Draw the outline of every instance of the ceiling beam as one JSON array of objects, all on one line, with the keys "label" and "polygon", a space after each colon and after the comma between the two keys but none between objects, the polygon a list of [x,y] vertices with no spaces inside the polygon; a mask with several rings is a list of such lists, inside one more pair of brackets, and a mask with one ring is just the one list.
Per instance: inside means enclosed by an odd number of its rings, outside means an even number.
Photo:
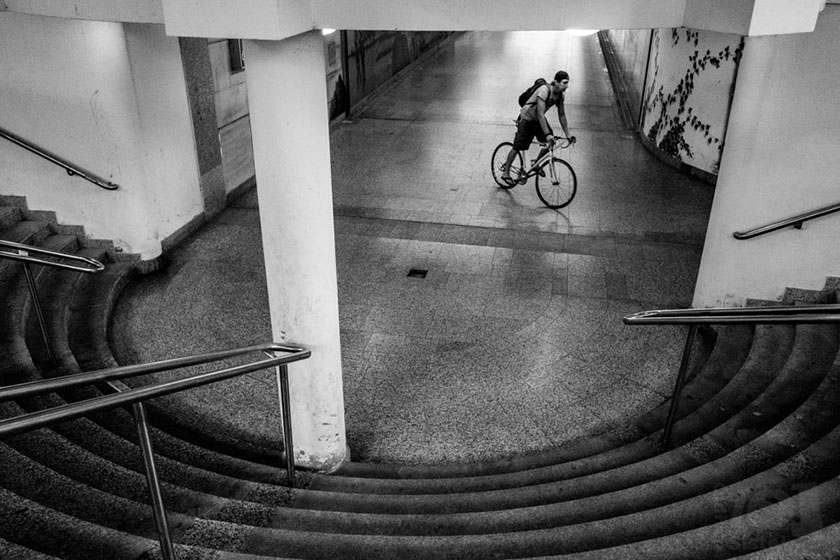
[{"label": "ceiling beam", "polygon": [[[73,19],[165,24],[167,34],[175,36],[226,37],[278,40],[317,28],[368,30],[500,30],[637,29],[684,27],[750,36],[810,32],[814,30],[819,13],[825,8],[825,0],[633,0],[0,0],[0,16],[4,11]],[[827,0],[834,5],[839,0]]]}]

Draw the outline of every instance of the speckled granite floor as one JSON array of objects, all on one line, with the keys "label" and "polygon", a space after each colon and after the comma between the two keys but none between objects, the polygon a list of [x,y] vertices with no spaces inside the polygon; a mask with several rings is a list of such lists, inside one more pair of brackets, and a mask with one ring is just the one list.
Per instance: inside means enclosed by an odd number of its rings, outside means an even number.
[{"label": "speckled granite floor", "polygon": [[[690,305],[713,189],[657,161],[622,127],[596,36],[576,38],[563,33],[472,33],[461,35],[405,74],[348,120],[334,127],[331,140],[347,434],[354,460],[412,463],[443,463],[477,460],[550,447],[605,429],[660,402],[670,390],[683,344],[675,328],[624,327],[620,319],[631,311]],[[119,304],[113,327],[114,339],[124,360],[144,361],[270,340],[256,192],[251,190],[173,253],[169,268],[130,287]],[[489,157],[496,144],[513,136],[516,97],[524,84],[563,68],[573,76],[566,103],[569,123],[580,142],[566,155],[577,171],[580,191],[571,206],[554,212],[542,206],[531,184],[507,191],[496,188],[489,173]],[[273,377],[267,374],[256,374],[193,394],[189,402],[170,402],[203,425],[216,425],[241,438],[270,443],[279,439]],[[427,271],[424,278],[408,275],[412,269]]]}]

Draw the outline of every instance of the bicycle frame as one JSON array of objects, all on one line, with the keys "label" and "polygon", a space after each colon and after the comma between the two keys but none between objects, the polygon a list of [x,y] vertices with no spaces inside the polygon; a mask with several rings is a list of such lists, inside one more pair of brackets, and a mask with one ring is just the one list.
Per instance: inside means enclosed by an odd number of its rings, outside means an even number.
[{"label": "bicycle frame", "polygon": [[[517,152],[511,142],[503,142],[496,147],[491,158],[491,172],[497,185],[504,189],[526,184],[529,177],[535,177],[536,191],[541,201],[549,208],[558,209],[567,206],[574,198],[577,188],[577,181],[575,173],[570,163],[558,156],[558,143],[539,143],[543,152],[527,165],[528,155],[527,150]],[[574,144],[570,139],[560,138],[559,148],[564,148]],[[508,159],[516,160],[508,163]],[[516,157],[511,156],[515,151]]]},{"label": "bicycle frame", "polygon": [[[542,156],[537,158],[532,161],[531,166],[525,173],[525,177],[530,177],[536,174],[537,170],[547,161],[550,161],[550,158],[554,157],[554,144],[550,144],[547,151]],[[554,177],[554,173],[553,166],[549,166],[553,179]],[[547,143],[538,143],[542,147],[546,147]]]},{"label": "bicycle frame", "polygon": [[[523,167],[524,177],[529,178],[535,175],[543,164],[555,157],[555,151],[558,147],[558,143],[537,142],[541,149],[547,147],[549,148],[543,155],[533,160],[529,168]],[[554,165],[548,165],[552,182],[557,182],[556,171]],[[572,143],[566,138],[560,138],[560,149],[570,146]],[[523,165],[525,161],[524,156],[526,152],[522,152],[523,156]]]}]

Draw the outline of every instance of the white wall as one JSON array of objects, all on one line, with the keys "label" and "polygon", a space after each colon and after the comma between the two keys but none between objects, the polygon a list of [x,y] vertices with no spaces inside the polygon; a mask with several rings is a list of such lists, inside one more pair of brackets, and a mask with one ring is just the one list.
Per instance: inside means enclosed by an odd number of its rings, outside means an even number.
[{"label": "white wall", "polygon": [[634,126],[640,124],[642,94],[645,88],[645,81],[647,77],[648,57],[653,30],[605,30],[606,34],[615,56],[616,61],[619,66],[619,70],[632,117]]},{"label": "white wall", "polygon": [[730,94],[735,77],[741,42],[741,36],[686,29],[658,29],[653,32],[642,118],[641,133],[664,153],[684,163],[713,175],[717,174],[727,124]]},{"label": "white wall", "polygon": [[837,94],[840,86],[840,6],[828,4],[820,17],[815,32],[811,34],[747,38],[739,70],[721,167],[694,302],[697,307],[742,304],[746,298],[779,299],[785,287],[821,288],[827,275],[840,276],[840,215],[836,214],[807,223],[802,230],[786,229],[749,240],[735,240],[731,234],[840,201],[840,113]]},{"label": "white wall", "polygon": [[113,239],[125,252],[140,253],[145,260],[160,255],[160,241],[203,211],[198,181],[198,170],[180,54],[177,39],[165,36],[161,25],[104,23],[59,19],[0,12],[0,126],[120,186],[117,191],[107,191],[77,177],[68,176],[62,169],[6,141],[0,139],[0,193],[26,196],[32,210],[57,210],[59,223],[85,226],[90,237]]}]

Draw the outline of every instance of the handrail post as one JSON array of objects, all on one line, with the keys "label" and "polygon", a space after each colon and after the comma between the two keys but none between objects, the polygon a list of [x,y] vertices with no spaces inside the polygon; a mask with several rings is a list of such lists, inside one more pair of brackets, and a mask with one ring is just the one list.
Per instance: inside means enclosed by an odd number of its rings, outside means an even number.
[{"label": "handrail post", "polygon": [[[27,262],[22,262],[34,309],[38,320],[41,332],[45,345],[50,364],[53,365],[56,363],[52,345],[47,329],[46,324],[41,305],[34,276]],[[22,256],[28,256],[27,251],[21,250],[18,253]]]},{"label": "handrail post", "polygon": [[152,507],[160,543],[162,556],[166,560],[176,560],[174,549],[170,536],[166,512],[163,503],[162,493],[156,467],[145,407],[141,401],[132,405],[132,409],[136,424],[141,447],[147,480],[152,503]]},{"label": "handrail post", "polygon": [[663,435],[663,445],[666,449],[670,448],[671,438],[673,426],[681,395],[685,382],[691,353],[697,333],[698,325],[694,324],[690,326],[682,357],[679,371],[673,392],[669,411]]},{"label": "handrail post", "polygon": [[288,366],[284,364],[277,366],[277,378],[282,417],[282,423],[285,455],[286,459],[287,479],[290,488],[295,488],[294,450],[292,432],[290,404],[290,394],[288,376]]}]

